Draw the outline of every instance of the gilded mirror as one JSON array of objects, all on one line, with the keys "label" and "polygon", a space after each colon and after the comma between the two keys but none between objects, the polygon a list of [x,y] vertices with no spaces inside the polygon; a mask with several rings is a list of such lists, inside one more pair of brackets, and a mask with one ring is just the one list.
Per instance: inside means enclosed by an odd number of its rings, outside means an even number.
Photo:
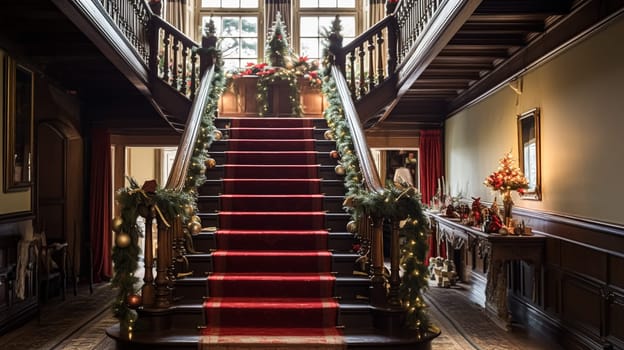
[{"label": "gilded mirror", "polygon": [[538,108],[534,108],[518,116],[517,125],[518,123],[519,158],[519,166],[522,170],[529,184],[529,188],[524,193],[521,198],[526,199],[541,200],[541,194],[540,144],[540,116]]},{"label": "gilded mirror", "polygon": [[29,189],[31,184],[33,137],[33,73],[5,55],[3,76],[4,106],[4,167],[4,192],[22,191]]}]

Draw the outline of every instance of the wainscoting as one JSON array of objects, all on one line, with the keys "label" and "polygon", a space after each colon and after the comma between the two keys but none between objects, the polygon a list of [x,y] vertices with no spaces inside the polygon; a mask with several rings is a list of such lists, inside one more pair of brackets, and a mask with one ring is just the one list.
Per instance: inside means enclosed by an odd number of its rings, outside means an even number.
[{"label": "wainscoting", "polygon": [[544,262],[541,271],[523,262],[512,262],[510,270],[510,303],[513,319],[530,325],[546,335],[555,339],[567,349],[624,349],[624,228],[575,218],[541,213],[519,209],[514,211],[514,218],[522,220],[536,232],[547,236]]}]

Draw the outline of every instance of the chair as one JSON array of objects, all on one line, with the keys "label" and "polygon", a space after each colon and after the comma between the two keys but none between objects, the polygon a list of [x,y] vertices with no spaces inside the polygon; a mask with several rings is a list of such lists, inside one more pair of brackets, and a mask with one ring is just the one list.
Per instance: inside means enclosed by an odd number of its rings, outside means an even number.
[{"label": "chair", "polygon": [[40,233],[36,243],[39,257],[38,276],[38,282],[44,303],[49,299],[53,283],[58,282],[62,300],[65,300],[66,283],[67,275],[68,259],[67,254],[68,246],[68,242],[56,242],[47,244],[44,233]]}]

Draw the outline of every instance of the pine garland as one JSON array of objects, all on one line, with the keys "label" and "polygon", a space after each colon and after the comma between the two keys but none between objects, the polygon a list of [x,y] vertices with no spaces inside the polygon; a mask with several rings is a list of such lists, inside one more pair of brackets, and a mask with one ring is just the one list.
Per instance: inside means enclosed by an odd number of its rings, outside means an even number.
[{"label": "pine garland", "polygon": [[303,109],[300,102],[300,94],[298,86],[297,87],[298,80],[294,70],[290,69],[278,69],[273,73],[260,76],[257,82],[257,93],[258,113],[261,118],[263,116],[269,111],[267,97],[268,99],[268,90],[269,86],[279,80],[286,81],[288,84],[289,90],[289,98],[291,106],[291,116],[300,117],[303,115]]},{"label": "pine garland", "polygon": [[112,258],[114,265],[114,273],[111,283],[112,287],[118,288],[118,294],[113,306],[114,316],[119,319],[123,329],[131,329],[137,317],[136,312],[127,306],[127,297],[137,293],[139,279],[133,274],[138,268],[138,261],[141,250],[138,244],[138,239],[144,235],[142,228],[137,223],[137,217],[146,216],[148,208],[154,205],[158,207],[165,218],[173,218],[179,215],[188,220],[188,213],[183,209],[193,203],[194,199],[190,194],[182,192],[176,192],[166,189],[157,189],[153,192],[149,192],[139,187],[134,179],[129,178],[130,187],[119,189],[116,194],[116,201],[118,202],[121,214],[121,224],[116,235],[128,234],[131,238],[128,246],[113,245]]},{"label": "pine garland", "polygon": [[[181,216],[183,222],[188,222],[195,211],[197,198],[197,188],[204,184],[206,180],[205,174],[207,166],[207,161],[211,160],[207,150],[215,137],[215,130],[214,121],[218,106],[218,101],[224,89],[225,83],[225,77],[223,71],[223,63],[220,50],[214,49],[208,49],[214,51],[215,61],[214,74],[206,105],[200,123],[200,130],[195,145],[187,173],[184,189],[180,192],[162,188],[147,190],[140,188],[134,179],[129,178],[130,186],[117,191],[116,197],[121,213],[121,221],[117,235],[128,234],[131,242],[126,246],[114,245],[112,253],[115,273],[111,281],[111,286],[118,289],[118,294],[113,306],[114,316],[119,319],[121,329],[131,331],[138,314],[127,305],[128,296],[138,293],[139,279],[133,274],[138,268],[138,260],[141,250],[138,244],[139,238],[143,236],[142,230],[136,222],[139,215],[146,217],[149,206],[156,205],[166,220],[171,224],[176,216]],[[214,26],[211,21],[212,26],[208,26],[208,33],[214,35]]]},{"label": "pine garland", "polygon": [[[350,204],[347,208],[350,212],[354,221],[364,217],[382,218],[396,222],[405,222],[400,229],[401,244],[400,251],[400,263],[403,272],[399,289],[399,296],[406,315],[404,324],[406,328],[426,331],[430,325],[425,309],[425,305],[422,298],[422,290],[428,286],[428,271],[424,263],[428,248],[426,232],[426,219],[423,213],[420,197],[413,188],[403,190],[389,184],[382,193],[372,192],[364,188],[358,158],[355,153],[348,124],[345,118],[341,100],[337,92],[335,81],[325,69],[323,76],[322,90],[328,100],[328,107],[324,110],[324,115],[336,144],[336,149],[340,155],[340,164],[345,170],[345,182],[346,194]],[[340,33],[341,25],[337,16],[330,30],[326,30],[327,36],[331,31],[340,40]],[[326,66],[329,60],[325,58]]]}]

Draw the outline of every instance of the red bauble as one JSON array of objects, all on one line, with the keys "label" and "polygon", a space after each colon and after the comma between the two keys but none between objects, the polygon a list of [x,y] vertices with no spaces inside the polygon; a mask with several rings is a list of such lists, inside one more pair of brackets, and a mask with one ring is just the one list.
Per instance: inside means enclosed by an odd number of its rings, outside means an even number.
[{"label": "red bauble", "polygon": [[140,295],[134,294],[128,294],[126,302],[128,307],[132,309],[135,309],[141,306],[142,304],[142,298]]},{"label": "red bauble", "polygon": [[336,150],[332,150],[329,155],[330,155],[330,157],[334,159],[338,159],[340,158],[340,154]]}]

